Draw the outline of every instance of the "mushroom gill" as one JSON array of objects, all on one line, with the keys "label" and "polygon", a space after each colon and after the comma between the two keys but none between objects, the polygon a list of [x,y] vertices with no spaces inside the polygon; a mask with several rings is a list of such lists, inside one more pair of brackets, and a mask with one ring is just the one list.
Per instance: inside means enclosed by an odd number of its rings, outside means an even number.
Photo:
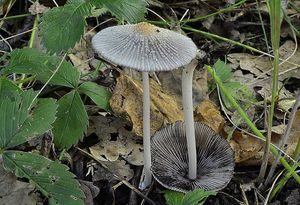
[{"label": "mushroom gill", "polygon": [[233,176],[234,162],[234,153],[227,141],[217,134],[209,127],[203,123],[195,122],[195,130],[197,154],[197,175],[196,179],[190,179],[188,176],[188,157],[186,137],[184,127],[184,123],[179,121],[156,132],[152,139],[151,145],[152,163],[152,167],[151,167],[154,178],[165,187],[175,191],[186,192],[199,188],[206,190],[211,190],[216,191],[224,188],[229,182]]}]

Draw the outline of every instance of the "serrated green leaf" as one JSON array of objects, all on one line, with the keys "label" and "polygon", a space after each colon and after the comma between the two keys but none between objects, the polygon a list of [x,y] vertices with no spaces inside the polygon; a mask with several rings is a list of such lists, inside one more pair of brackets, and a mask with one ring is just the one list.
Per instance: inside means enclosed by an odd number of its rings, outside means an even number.
[{"label": "serrated green leaf", "polygon": [[144,19],[146,12],[146,8],[147,2],[144,0],[96,0],[92,0],[92,2],[98,6],[102,6],[102,5],[108,9],[114,15],[120,20],[124,20],[130,23],[136,23],[144,20]]},{"label": "serrated green leaf", "polygon": [[6,79],[7,78],[0,78],[0,99],[2,98],[9,97],[7,98],[12,98],[16,96],[16,95],[19,96],[22,91],[21,89],[12,82],[11,81]]},{"label": "serrated green leaf", "polygon": [[85,197],[83,192],[80,190],[80,186],[78,182],[74,179],[75,175],[68,171],[68,167],[55,161],[52,161],[40,155],[29,153],[17,151],[5,151],[3,154],[3,159],[4,167],[8,170],[14,172],[18,177],[25,178],[29,179],[31,183],[33,183],[39,191],[49,199],[49,205],[84,205],[83,198]]},{"label": "serrated green leaf", "polygon": [[109,104],[109,100],[111,96],[111,92],[108,91],[108,90],[101,86],[95,83],[91,82],[86,82],[80,85],[78,90],[83,93],[90,97],[99,107],[104,109],[108,111],[110,108]]},{"label": "serrated green leaf", "polygon": [[42,18],[42,22],[40,25],[40,33],[42,40],[43,45],[45,46],[50,53],[60,53],[74,47],[76,43],[80,40],[84,32],[86,24],[85,17],[90,15],[91,9],[90,4],[82,1],[72,1],[62,7],[53,8],[44,14]]},{"label": "serrated green leaf", "polygon": [[[241,101],[242,101],[241,103],[245,109],[252,104],[251,103],[251,102],[255,102],[255,98],[247,86],[243,85],[240,82],[234,81],[230,82],[227,82],[223,84],[226,88],[236,100]],[[226,107],[230,109],[232,106],[228,99],[221,93],[222,98]]]},{"label": "serrated green leaf", "polygon": [[218,60],[214,65],[215,71],[217,75],[222,81],[223,82],[225,82],[231,79],[233,75],[232,70],[229,66],[219,59]]},{"label": "serrated green leaf", "polygon": [[216,195],[218,193],[216,192],[210,191],[206,191],[201,189],[197,189],[191,192],[186,193],[183,199],[182,204],[183,205],[194,205],[203,204],[206,198],[212,195]]},{"label": "serrated green leaf", "polygon": [[5,149],[13,147],[23,143],[27,141],[29,137],[31,137],[34,135],[41,134],[51,129],[51,125],[55,119],[55,115],[57,106],[54,99],[42,99],[33,103],[32,102],[36,96],[36,92],[30,90],[24,92],[12,99],[5,97],[0,99],[0,148]]},{"label": "serrated green leaf", "polygon": [[180,205],[182,204],[183,196],[184,198],[184,193],[179,192],[170,190],[165,190],[164,192],[164,196],[166,200],[167,204],[172,205]]},{"label": "serrated green leaf", "polygon": [[53,126],[54,142],[55,146],[61,149],[65,148],[69,148],[83,138],[85,132],[86,132],[88,124],[88,117],[83,103],[78,92],[74,90],[69,93],[63,96],[58,102],[59,105],[57,113],[57,118]]},{"label": "serrated green leaf", "polygon": [[[224,86],[231,94],[236,100],[243,101],[241,103],[246,110],[249,106],[250,106],[252,102],[255,102],[255,98],[252,93],[247,86],[243,85],[239,82],[238,81],[234,81],[233,76],[232,69],[226,64],[223,61],[219,60],[214,64],[214,67],[217,75],[222,81]],[[230,109],[233,107],[232,106],[228,99],[224,96],[222,92],[221,91],[221,96],[226,108]]]},{"label": "serrated green leaf", "polygon": [[169,205],[196,205],[204,203],[205,199],[209,196],[212,195],[216,195],[216,192],[211,191],[207,191],[200,189],[196,189],[196,190],[189,192],[185,193],[185,194],[180,192],[169,190],[164,191],[164,196],[166,200]]},{"label": "serrated green leaf", "polygon": [[80,74],[78,70],[73,67],[71,63],[64,61],[62,63],[60,58],[56,56],[52,56],[45,54],[38,50],[33,48],[25,48],[21,49],[16,49],[10,53],[10,60],[9,65],[5,68],[4,73],[20,73],[36,75],[36,78],[44,83],[47,82],[59,65],[60,66],[57,72],[53,77],[50,82],[50,84],[59,85],[74,88],[79,84]]}]

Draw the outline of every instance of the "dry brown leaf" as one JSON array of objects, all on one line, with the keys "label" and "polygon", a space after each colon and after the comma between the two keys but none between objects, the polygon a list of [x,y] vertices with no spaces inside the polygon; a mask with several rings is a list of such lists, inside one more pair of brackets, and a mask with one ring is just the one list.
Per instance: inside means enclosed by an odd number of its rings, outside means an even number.
[{"label": "dry brown leaf", "polygon": [[230,142],[230,144],[235,153],[235,162],[238,163],[243,162],[255,156],[256,153],[262,149],[263,145],[261,141],[261,140],[255,138],[247,135],[247,134],[239,132],[240,131],[235,131],[233,134],[233,136]]},{"label": "dry brown leaf", "polygon": [[[230,143],[235,152],[236,164],[242,162],[242,165],[260,165],[263,154],[263,146],[264,142],[260,140],[255,138],[239,132],[235,132],[234,136]],[[298,110],[294,119],[291,131],[290,136],[287,142],[287,150],[284,152],[290,156],[292,156],[295,149],[298,141],[300,137],[300,110]],[[281,137],[285,130],[286,125],[280,125],[272,127],[272,143],[277,146],[280,141]],[[273,155],[270,155],[269,164],[274,159]]]},{"label": "dry brown leaf", "polygon": [[206,124],[212,128],[215,132],[220,133],[222,130],[224,126],[224,119],[221,114],[219,110],[214,104],[212,101],[208,100],[204,100],[196,107],[195,112],[195,121],[200,121]]},{"label": "dry brown leaf", "polygon": [[92,155],[96,158],[102,161],[116,161],[121,157],[131,164],[139,166],[143,164],[143,149],[140,137],[135,137],[134,133],[126,129],[129,126],[127,122],[120,118],[113,117],[95,116],[90,116],[90,125],[88,134],[95,133],[101,141],[99,143],[89,148]]},{"label": "dry brown leaf", "polygon": [[125,139],[118,139],[115,141],[111,141],[105,140],[89,148],[92,155],[96,158],[102,161],[114,161],[118,160],[120,156],[124,159],[129,163],[134,165],[139,166],[143,165],[143,149],[142,145],[135,140],[131,138],[127,138]]},{"label": "dry brown leaf", "polygon": [[[272,62],[269,57],[263,56],[257,56],[245,53],[233,53],[228,55],[228,59],[234,66],[232,67],[237,67],[239,66],[242,70],[246,70],[260,78],[270,77],[268,79],[269,82],[271,80],[270,76],[272,67]],[[289,58],[288,61],[300,65],[300,52],[299,48],[293,55],[294,50],[296,46],[293,41],[288,40],[279,48],[280,58],[285,59]],[[279,80],[282,81],[287,78],[292,77],[296,78],[300,78],[300,69],[293,65],[287,62],[281,64],[279,69],[279,73],[284,73],[279,76]],[[264,74],[264,72],[268,72],[268,75]]]},{"label": "dry brown leaf", "polygon": [[130,167],[124,160],[116,160],[118,161],[110,162],[102,162],[103,165],[107,167],[107,169],[104,168],[98,165],[95,166],[96,170],[93,176],[93,181],[107,180],[110,182],[117,180],[113,175],[114,174],[125,180],[130,180],[133,176],[134,172]]},{"label": "dry brown leaf", "polygon": [[9,172],[5,171],[3,167],[2,159],[0,156],[0,205],[17,204],[36,205],[37,203],[37,197],[35,192],[34,191],[34,186],[28,183],[17,180],[17,177]]},{"label": "dry brown leaf", "polygon": [[[178,69],[168,72],[162,72],[158,73],[159,80],[160,80],[163,91],[168,94],[175,97],[181,107],[182,97],[181,87],[181,83],[182,69]],[[207,75],[207,70],[205,69],[201,69],[200,71],[196,70],[194,71],[193,80],[193,102],[195,106],[203,100],[208,99],[208,94]]]},{"label": "dry brown leaf", "polygon": [[84,199],[85,205],[94,205],[94,203],[93,199],[99,194],[100,190],[98,187],[93,184],[93,182],[82,180],[78,180],[80,184],[82,192],[83,191],[85,195],[85,201]]},{"label": "dry brown leaf", "polygon": [[[115,114],[122,116],[126,116],[128,120],[132,122],[133,126],[133,130],[137,135],[142,136],[142,109],[143,105],[142,100],[142,86],[141,82],[133,79],[126,75],[121,75],[117,80],[116,86],[112,96],[110,102],[111,107]],[[153,135],[156,130],[160,129],[163,125],[177,121],[183,119],[183,115],[181,107],[177,102],[174,97],[169,95],[165,93],[159,85],[155,81],[151,79],[150,82],[150,93],[151,101],[150,105],[151,115],[151,135]]]}]

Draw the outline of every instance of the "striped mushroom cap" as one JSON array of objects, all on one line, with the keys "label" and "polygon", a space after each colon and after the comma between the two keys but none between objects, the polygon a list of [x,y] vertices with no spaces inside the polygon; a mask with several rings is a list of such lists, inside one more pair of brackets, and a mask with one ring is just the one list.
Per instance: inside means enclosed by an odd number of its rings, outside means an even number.
[{"label": "striped mushroom cap", "polygon": [[94,50],[107,60],[118,65],[129,67],[141,71],[166,71],[174,69],[187,64],[196,56],[197,47],[190,38],[176,32],[158,27],[148,23],[143,22],[137,24],[113,26],[102,30],[93,37],[92,42]]},{"label": "striped mushroom cap", "polygon": [[206,190],[211,190],[216,191],[225,188],[233,176],[234,162],[234,154],[228,142],[213,131],[211,128],[204,124],[197,122],[195,124],[196,143],[197,151],[197,179],[188,179],[188,165],[187,146],[183,122],[176,122],[156,132],[152,139],[151,147],[152,161],[152,170],[154,178],[165,187],[172,190],[183,192],[188,192],[200,188]]}]

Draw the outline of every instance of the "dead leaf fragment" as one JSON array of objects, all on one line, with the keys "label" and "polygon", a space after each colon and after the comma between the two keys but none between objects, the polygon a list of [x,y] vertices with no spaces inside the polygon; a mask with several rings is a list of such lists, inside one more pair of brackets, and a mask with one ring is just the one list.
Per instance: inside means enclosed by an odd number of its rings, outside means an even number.
[{"label": "dead leaf fragment", "polygon": [[130,180],[133,176],[133,171],[127,163],[123,160],[118,160],[114,162],[102,162],[103,165],[107,167],[107,169],[104,168],[98,165],[95,166],[96,170],[93,176],[93,181],[107,180],[111,183],[112,183],[117,180],[114,176],[113,174],[114,174],[125,180]]},{"label": "dead leaf fragment", "polygon": [[[110,105],[113,111],[118,115],[122,116],[126,116],[128,120],[132,122],[133,126],[133,130],[137,135],[142,136],[142,105],[143,107],[142,98],[142,94],[143,90],[141,82],[133,79],[126,75],[121,75],[117,80],[116,86],[112,96],[110,100]],[[156,130],[160,129],[163,125],[177,121],[183,119],[183,114],[181,108],[176,101],[173,96],[166,94],[162,89],[156,82],[151,79],[150,82],[150,93],[151,101],[150,105],[151,115],[151,135],[153,135]]]},{"label": "dead leaf fragment", "polygon": [[209,100],[204,100],[196,107],[195,112],[195,121],[200,121],[206,124],[212,128],[215,132],[220,133],[224,126],[224,119],[221,114],[217,107]]},{"label": "dead leaf fragment", "polygon": [[245,161],[255,156],[256,153],[262,149],[263,145],[260,140],[253,137],[249,136],[244,133],[238,132],[240,131],[235,131],[233,134],[233,136],[230,142],[230,144],[235,153],[235,162],[238,163]]},{"label": "dead leaf fragment", "polygon": [[2,159],[0,156],[0,205],[17,204],[35,205],[38,203],[36,194],[34,191],[34,186],[28,183],[17,180],[17,177],[11,173],[7,172],[3,167]]}]

